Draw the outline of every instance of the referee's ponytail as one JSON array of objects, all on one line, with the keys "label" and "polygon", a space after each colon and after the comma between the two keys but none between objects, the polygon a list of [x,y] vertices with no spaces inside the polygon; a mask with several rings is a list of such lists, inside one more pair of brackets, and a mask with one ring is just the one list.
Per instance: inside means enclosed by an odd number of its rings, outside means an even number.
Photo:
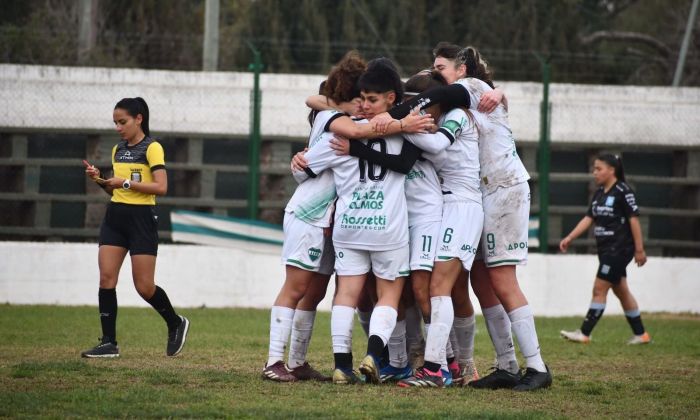
[{"label": "referee's ponytail", "polygon": [[597,157],[597,160],[604,162],[615,169],[615,176],[619,181],[626,182],[625,179],[624,169],[621,157],[617,155],[609,154],[602,154]]},{"label": "referee's ponytail", "polygon": [[115,105],[115,109],[125,109],[129,115],[135,118],[140,114],[142,117],[141,129],[147,137],[150,137],[149,122],[149,109],[145,100],[139,96],[135,98],[124,98]]}]

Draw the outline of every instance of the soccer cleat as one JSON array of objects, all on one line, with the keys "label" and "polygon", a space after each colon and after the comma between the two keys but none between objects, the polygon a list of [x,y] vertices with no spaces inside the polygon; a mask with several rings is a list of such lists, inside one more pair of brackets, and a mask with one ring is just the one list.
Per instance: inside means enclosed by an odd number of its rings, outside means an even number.
[{"label": "soccer cleat", "polygon": [[460,384],[462,379],[461,376],[461,372],[460,367],[457,361],[453,359],[453,363],[448,364],[448,370],[447,370],[450,374],[453,383],[456,384]]},{"label": "soccer cleat", "polygon": [[263,379],[266,379],[278,382],[293,382],[297,381],[297,377],[292,374],[286,366],[283,361],[279,360],[273,364],[264,368],[262,374]]},{"label": "soccer cleat", "polygon": [[98,345],[91,349],[81,352],[81,357],[86,358],[115,358],[120,356],[119,349],[116,342],[111,342],[107,340],[103,337]]},{"label": "soccer cleat", "polygon": [[[404,387],[426,387],[441,388],[449,386],[447,380],[442,374],[449,374],[449,372],[445,371],[432,372],[424,367],[421,368],[417,369],[413,376],[399,381],[397,386]],[[451,384],[451,377],[450,382]]]},{"label": "soccer cleat", "polygon": [[449,369],[445,370],[446,369],[441,369],[440,371],[444,379],[444,385],[445,387],[449,387],[453,385],[454,383],[453,376]]},{"label": "soccer cleat", "polygon": [[582,333],[580,329],[573,331],[563,331],[565,330],[560,331],[560,335],[564,338],[568,340],[573,342],[577,342],[586,344],[590,343],[590,337]]},{"label": "soccer cleat", "polygon": [[356,371],[337,368],[333,371],[332,382],[335,384],[359,384],[363,382],[359,377]]},{"label": "soccer cleat", "polygon": [[461,386],[465,386],[469,383],[475,381],[479,379],[479,375],[476,367],[473,360],[469,360],[465,365],[461,366],[461,370],[459,375],[460,377],[460,382],[458,382]]},{"label": "soccer cleat", "polygon": [[307,362],[302,365],[297,367],[290,370],[289,372],[300,381],[313,380],[322,382],[326,382],[331,381],[331,377],[324,375],[315,369]]},{"label": "soccer cleat", "polygon": [[479,389],[511,389],[518,385],[521,378],[520,372],[512,373],[502,369],[497,368],[493,368],[493,371],[489,374],[479,379],[468,382],[467,386]]},{"label": "soccer cleat", "polygon": [[378,384],[382,382],[381,377],[379,361],[373,356],[368,354],[363,359],[360,364],[359,370],[365,377],[365,382],[374,384]]},{"label": "soccer cleat", "polygon": [[627,341],[628,346],[629,345],[648,344],[652,341],[650,336],[647,331],[644,334],[640,335],[635,335]]},{"label": "soccer cleat", "polygon": [[388,365],[380,369],[380,380],[383,384],[385,382],[396,381],[408,378],[414,373],[409,364],[402,368],[398,368]]},{"label": "soccer cleat", "polygon": [[168,334],[168,340],[166,352],[167,356],[173,357],[178,355],[182,350],[184,346],[187,336],[190,324],[189,320],[183,316],[180,316],[181,322],[179,326],[175,328],[169,329]]},{"label": "soccer cleat", "polygon": [[539,389],[544,389],[550,387],[552,383],[552,376],[549,369],[546,365],[546,372],[540,372],[532,368],[527,368],[525,373],[520,380],[517,386],[511,388],[515,391],[533,391]]}]

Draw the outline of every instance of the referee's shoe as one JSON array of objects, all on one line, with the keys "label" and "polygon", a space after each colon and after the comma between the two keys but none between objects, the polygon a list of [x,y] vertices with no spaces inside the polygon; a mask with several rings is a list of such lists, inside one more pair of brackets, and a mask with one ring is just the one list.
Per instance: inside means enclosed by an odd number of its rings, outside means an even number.
[{"label": "referee's shoe", "polygon": [[174,328],[170,328],[168,332],[168,339],[167,348],[166,352],[167,356],[177,356],[182,350],[184,346],[187,336],[190,324],[190,322],[185,316],[180,316],[181,322],[178,326]]},{"label": "referee's shoe", "polygon": [[86,358],[115,358],[120,356],[119,349],[116,342],[114,342],[108,337],[102,337],[99,344],[93,348],[86,350],[81,353],[81,357]]}]

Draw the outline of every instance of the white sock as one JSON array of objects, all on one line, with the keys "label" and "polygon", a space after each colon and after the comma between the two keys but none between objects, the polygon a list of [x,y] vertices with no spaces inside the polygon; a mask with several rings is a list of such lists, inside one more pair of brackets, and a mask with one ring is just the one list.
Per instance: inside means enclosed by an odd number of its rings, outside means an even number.
[{"label": "white sock", "polygon": [[446,366],[446,347],[449,340],[449,336],[453,321],[454,315],[451,296],[437,296],[431,298],[431,322],[427,336],[425,356],[426,361]]},{"label": "white sock", "polygon": [[449,343],[448,348],[451,347],[452,352],[452,356],[449,355],[449,349],[447,353],[447,358],[453,357],[454,359],[458,359],[460,354],[459,349],[458,337],[457,336],[453,321],[453,325],[450,331],[450,334],[448,342]]},{"label": "white sock", "polygon": [[448,336],[448,339],[446,343],[446,349],[445,353],[446,355],[446,359],[452,359],[456,358],[456,356],[455,352],[456,346],[452,345],[454,344],[453,336],[455,339],[456,337],[453,332],[453,328],[450,328],[450,332]]},{"label": "white sock", "polygon": [[[441,370],[442,369],[448,370],[447,359],[447,350],[450,345],[449,336],[445,347],[444,352],[441,353],[441,361],[439,362],[441,366]],[[430,324],[424,324],[424,332],[426,339],[426,345],[424,349],[424,355],[427,348],[427,339],[429,332],[430,328]]]},{"label": "white sock", "polygon": [[295,310],[290,308],[278,306],[273,306],[271,309],[270,332],[270,336],[267,367],[275,363],[284,359],[284,353],[290,334],[292,326],[292,322]]},{"label": "white sock", "polygon": [[475,315],[467,317],[455,317],[453,327],[457,340],[457,351],[459,364],[462,366],[466,365],[468,362],[473,361],[474,349],[474,340],[476,332],[476,328]]},{"label": "white sock", "polygon": [[292,329],[289,347],[288,361],[287,366],[292,369],[303,365],[306,361],[306,356],[312,334],[316,311],[312,311],[296,310],[293,318]]},{"label": "white sock", "polygon": [[[387,345],[397,323],[397,310],[389,306],[376,306],[373,311],[371,317],[368,336],[372,336],[375,335],[381,338],[384,344]],[[405,334],[405,325],[404,327],[404,336]]]},{"label": "white sock", "polygon": [[406,326],[406,332],[407,350],[420,349],[422,345],[423,337],[421,326],[422,317],[417,304],[411,307],[406,309],[406,316],[405,320]]},{"label": "white sock", "polygon": [[365,312],[363,311],[357,310],[358,319],[363,329],[367,336],[368,338],[370,334],[370,322],[372,314],[373,311],[369,311]]},{"label": "white sock", "polygon": [[540,354],[540,348],[534,322],[534,318],[531,308],[527,304],[508,313],[511,323],[513,332],[518,342],[522,354],[526,361],[526,367],[535,369],[540,372],[546,372],[546,368]]},{"label": "white sock", "polygon": [[392,333],[388,343],[388,350],[390,362],[390,365],[397,368],[404,368],[408,363],[408,358],[406,340],[406,320],[397,321],[396,325]]},{"label": "white sock", "polygon": [[487,329],[496,352],[497,362],[497,367],[502,370],[505,370],[511,373],[515,373],[520,369],[515,355],[515,351],[511,331],[511,321],[502,305],[500,304],[486,308],[482,308],[482,312],[485,318]]},{"label": "white sock", "polygon": [[331,328],[333,351],[335,353],[351,353],[352,345],[352,333],[354,317],[354,308],[336,305],[332,307],[331,322]]}]

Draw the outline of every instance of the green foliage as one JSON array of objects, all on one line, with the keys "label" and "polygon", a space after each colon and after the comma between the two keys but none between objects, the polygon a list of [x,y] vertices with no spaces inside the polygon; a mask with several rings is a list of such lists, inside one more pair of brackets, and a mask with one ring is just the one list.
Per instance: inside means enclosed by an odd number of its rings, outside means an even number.
[{"label": "green foliage", "polygon": [[[532,52],[551,56],[554,81],[563,82],[634,84],[669,84],[674,70],[691,0],[679,0],[671,6],[665,0],[565,0],[554,2],[543,0],[518,1],[456,0],[375,2],[364,0],[303,0],[296,2],[277,0],[220,0],[220,70],[245,70],[252,57],[245,41],[253,42],[262,52],[267,72],[324,73],[351,48],[357,48],[369,58],[387,56],[395,59],[406,76],[431,64],[431,49],[439,40],[476,46],[495,69],[497,80],[540,80],[540,67]],[[100,3],[96,21],[96,45],[81,63],[96,66],[162,68],[194,70],[201,67],[204,2],[174,2],[163,0],[138,1],[116,0]],[[78,62],[77,43],[80,2],[69,0],[9,0],[3,3],[4,14],[0,16],[0,62],[73,65]],[[696,28],[687,63],[684,85],[700,85],[700,29]],[[652,42],[628,39],[614,34],[621,31],[651,37]],[[593,42],[583,42],[586,37],[600,31],[613,31]]]},{"label": "green foliage", "polygon": [[[599,322],[590,345],[571,344],[558,337],[558,330],[577,326],[580,318],[537,318],[537,324],[543,355],[555,375],[552,389],[527,395],[504,391],[483,392],[458,388],[440,390],[404,389],[393,386],[338,386],[316,383],[280,384],[262,380],[259,375],[267,355],[269,311],[245,309],[183,309],[193,324],[184,353],[178,358],[165,358],[166,329],[160,317],[151,309],[119,308],[118,333],[122,356],[113,360],[80,360],[79,351],[95,344],[99,323],[96,307],[21,306],[1,305],[0,314],[0,417],[135,417],[356,418],[473,417],[488,418],[635,417],[639,416],[686,417],[700,411],[697,389],[700,385],[700,319],[692,316],[645,315],[645,322],[655,341],[650,345],[634,348],[623,344],[631,332],[623,317],[605,317]],[[318,315],[309,355],[311,364],[329,374],[332,361],[328,313]],[[476,341],[476,362],[482,374],[487,372],[494,354],[480,316]],[[354,346],[357,361],[367,343],[361,330],[356,328]]]}]

